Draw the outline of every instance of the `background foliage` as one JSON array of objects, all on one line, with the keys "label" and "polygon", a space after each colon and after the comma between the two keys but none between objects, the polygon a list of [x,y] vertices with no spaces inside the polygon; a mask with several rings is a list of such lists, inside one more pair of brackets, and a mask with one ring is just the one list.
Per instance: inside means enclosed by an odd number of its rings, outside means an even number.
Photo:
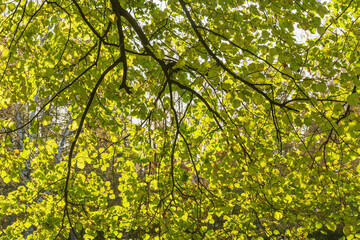
[{"label": "background foliage", "polygon": [[0,78],[1,147],[0,152],[0,213],[0,239],[161,239],[247,239],[314,238],[319,239],[360,238],[359,198],[359,97],[358,93],[360,68],[359,56],[360,14],[358,0],[308,1],[298,0],[200,1],[78,0],[4,1],[0,5]]}]

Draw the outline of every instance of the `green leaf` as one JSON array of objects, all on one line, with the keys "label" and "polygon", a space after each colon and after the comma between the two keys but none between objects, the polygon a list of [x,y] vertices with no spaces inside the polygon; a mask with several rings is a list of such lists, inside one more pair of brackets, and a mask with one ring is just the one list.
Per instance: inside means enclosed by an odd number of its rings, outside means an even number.
[{"label": "green leaf", "polygon": [[319,223],[315,223],[317,224],[315,225],[317,229],[318,229],[322,228],[323,224],[318,222]]},{"label": "green leaf", "polygon": [[347,101],[349,105],[353,106],[357,106],[359,102],[359,97],[357,93],[352,93],[352,94],[348,96]]},{"label": "green leaf", "polygon": [[343,232],[345,236],[349,236],[349,235],[354,233],[353,230],[353,226],[346,226],[343,228]]},{"label": "green leaf", "polygon": [[326,84],[322,82],[320,83],[318,83],[317,86],[316,85],[318,91],[322,93],[326,93],[325,92],[327,88]]},{"label": "green leaf", "polygon": [[53,130],[56,134],[57,133],[60,131],[60,126],[59,125],[55,125],[53,128]]},{"label": "green leaf", "polygon": [[[8,1],[0,4],[1,39],[0,50],[0,194],[1,234],[10,239],[25,239],[24,231],[32,225],[30,238],[53,239],[59,236],[67,237],[74,225],[79,239],[109,239],[139,237],[170,239],[285,238],[290,239],[312,237],[326,240],[338,225],[348,239],[356,238],[356,216],[360,168],[357,159],[360,152],[359,93],[353,86],[360,87],[359,42],[359,27],[354,20],[360,16],[355,3],[350,6],[344,1],[208,1],[195,2],[182,0],[156,1],[80,1],[62,0],[55,3],[40,1]],[[15,216],[17,221],[8,221],[10,216]]]},{"label": "green leaf", "polygon": [[331,222],[330,222],[326,224],[326,227],[330,230],[334,232],[336,229],[337,228],[335,223]]}]

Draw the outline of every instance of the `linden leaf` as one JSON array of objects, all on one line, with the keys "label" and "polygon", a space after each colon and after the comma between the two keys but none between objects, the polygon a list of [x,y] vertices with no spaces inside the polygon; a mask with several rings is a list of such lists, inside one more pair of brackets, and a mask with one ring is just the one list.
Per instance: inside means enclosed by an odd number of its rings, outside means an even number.
[{"label": "linden leaf", "polygon": [[77,166],[79,169],[83,169],[85,166],[85,162],[83,158],[78,158],[77,161]]},{"label": "linden leaf", "polygon": [[352,93],[352,94],[348,96],[347,101],[349,105],[353,106],[357,106],[359,102],[359,97],[357,93]]},{"label": "linden leaf", "polygon": [[283,218],[283,214],[280,212],[275,212],[274,217],[276,220],[279,220]]},{"label": "linden leaf", "polygon": [[326,226],[329,230],[333,231],[337,230],[335,229],[337,228],[335,223],[331,222],[330,222],[326,224]]}]

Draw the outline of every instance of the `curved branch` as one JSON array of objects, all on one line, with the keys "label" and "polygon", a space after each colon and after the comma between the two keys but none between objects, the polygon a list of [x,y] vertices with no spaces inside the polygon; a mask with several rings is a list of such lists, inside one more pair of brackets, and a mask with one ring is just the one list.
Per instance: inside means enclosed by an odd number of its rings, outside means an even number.
[{"label": "curved branch", "polygon": [[100,50],[101,44],[99,44],[98,53],[96,61],[86,69],[79,75],[69,84],[56,93],[51,99],[47,101],[33,117],[24,124],[21,126],[12,130],[4,131],[5,132],[0,132],[0,134],[6,134],[14,132],[19,130],[30,124],[33,120],[39,116],[39,115],[47,106],[48,105],[63,92],[70,87],[84,75],[92,68],[97,65],[98,60],[100,55]]},{"label": "curved branch", "polygon": [[105,41],[104,39],[106,36],[106,34],[105,33],[102,37],[99,33],[89,21],[87,20],[85,15],[77,1],[78,0],[72,0],[72,1],[75,5],[79,12],[81,16],[81,17],[85,23],[98,38],[104,45],[108,45],[116,47],[120,47],[118,45],[111,43]]},{"label": "curved branch", "polygon": [[[219,113],[215,111],[203,97],[198,93],[194,90],[189,87],[182,84],[178,82],[173,80],[169,80],[170,85],[171,84],[174,84],[178,86],[180,88],[186,90],[190,92],[199,98],[206,106],[210,112],[211,112],[225,124],[226,124],[226,121],[221,117]],[[214,118],[217,123],[221,129],[222,129],[221,125],[218,122],[216,118]]]},{"label": "curved branch", "polygon": [[128,67],[127,62],[125,46],[125,38],[122,27],[121,17],[117,11],[115,11],[117,4],[120,5],[118,1],[116,0],[111,0],[111,4],[114,12],[116,14],[117,18],[116,22],[118,30],[120,46],[121,60],[121,61],[123,65],[123,70],[122,81],[119,90],[123,88],[124,88],[127,93],[130,94],[132,93],[130,89],[131,88],[126,85]]},{"label": "curved branch", "polygon": [[293,111],[299,112],[299,110],[293,108],[285,105],[285,104],[277,102],[270,98],[267,94],[245,79],[239,76],[228,68],[216,55],[210,48],[200,33],[197,28],[198,28],[187,9],[183,0],[179,0],[183,10],[185,12],[186,16],[189,21],[191,26],[195,32],[199,40],[208,53],[216,62],[221,67],[234,78],[237,79],[257,92],[263,96],[270,104],[275,105],[276,105],[282,108],[286,108]]},{"label": "curved branch", "polygon": [[64,190],[64,197],[65,205],[64,210],[67,214],[68,210],[68,206],[69,202],[68,197],[68,189],[71,173],[72,162],[75,146],[82,130],[86,117],[91,106],[94,98],[99,87],[102,82],[107,74],[121,62],[121,57],[120,57],[102,73],[97,82],[95,86],[90,94],[88,102],[80,120],[79,127],[77,130],[75,137],[71,145],[69,155],[67,170],[66,180]]}]

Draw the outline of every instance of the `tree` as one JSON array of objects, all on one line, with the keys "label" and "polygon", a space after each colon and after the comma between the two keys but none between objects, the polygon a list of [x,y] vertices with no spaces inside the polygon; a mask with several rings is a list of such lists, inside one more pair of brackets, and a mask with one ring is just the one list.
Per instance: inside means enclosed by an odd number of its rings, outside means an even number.
[{"label": "tree", "polygon": [[0,212],[2,229],[0,235],[1,239],[149,239],[211,239],[346,238],[360,238],[359,199],[359,97],[357,89],[360,85],[359,42],[360,26],[359,1],[281,0],[228,1],[224,0],[211,1],[173,0],[165,1],[111,0],[101,1],[61,0],[25,1],[1,1],[1,61],[0,70],[1,146],[0,151],[1,181]]}]

